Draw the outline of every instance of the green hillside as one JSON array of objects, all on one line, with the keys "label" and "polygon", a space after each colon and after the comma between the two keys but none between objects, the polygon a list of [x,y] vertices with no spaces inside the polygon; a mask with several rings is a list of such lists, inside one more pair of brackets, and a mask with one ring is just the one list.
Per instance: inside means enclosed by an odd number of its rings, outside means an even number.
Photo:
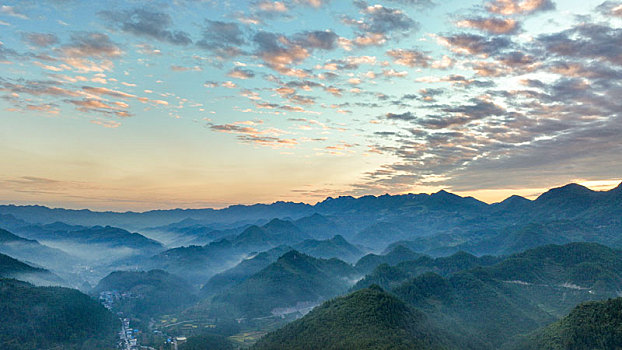
[{"label": "green hillside", "polygon": [[621,252],[592,243],[574,243],[562,246],[545,246],[511,256],[495,265],[461,271],[447,277],[429,273],[415,277],[392,290],[398,297],[425,312],[432,318],[465,337],[475,337],[488,343],[488,349],[497,349],[514,341],[515,337],[525,334],[556,320],[567,313],[578,303],[616,296],[622,282]]},{"label": "green hillside", "polygon": [[415,260],[423,255],[414,252],[410,249],[401,245],[398,245],[394,247],[387,253],[383,255],[372,254],[368,254],[362,257],[355,265],[356,269],[362,273],[369,273],[378,266],[382,264],[395,265],[401,262]]},{"label": "green hillside", "polygon": [[346,291],[350,285],[349,278],[353,278],[357,275],[353,267],[337,259],[319,259],[294,251],[290,251],[281,257],[275,262],[247,279],[243,282],[214,297],[213,304],[215,314],[228,314],[247,317],[260,317],[269,315],[278,308],[296,307],[300,303],[316,303],[335,296]]},{"label": "green hillside", "polygon": [[0,253],[0,277],[4,277],[11,276],[16,274],[25,273],[30,273],[43,272],[46,270],[42,269],[33,267],[9,256]]},{"label": "green hillside", "polygon": [[362,350],[381,349],[441,349],[458,348],[443,336],[443,332],[432,326],[424,314],[409,307],[404,303],[376,286],[371,287],[327,302],[313,310],[309,314],[262,338],[252,349],[258,350],[295,349],[358,349]]},{"label": "green hillside", "polygon": [[36,287],[28,283],[5,279],[0,279],[0,348],[4,350],[27,350],[60,348],[69,350],[80,349],[114,349],[116,337],[116,333],[120,327],[118,320],[115,316],[94,300],[76,290],[57,287]]},{"label": "green hillside", "polygon": [[514,349],[518,350],[542,349],[553,350],[605,350],[622,349],[622,298],[617,298],[604,301],[583,303],[572,310],[570,314],[559,321],[534,333]]},{"label": "green hillside", "polygon": [[219,293],[241,282],[269,265],[275,261],[281,256],[292,249],[291,247],[283,245],[258,254],[251,258],[245,259],[235,266],[227,270],[213,276],[201,289],[201,293],[204,295],[211,295]]},{"label": "green hillside", "polygon": [[332,258],[337,258],[346,262],[353,263],[364,254],[362,251],[347,241],[343,236],[337,235],[330,239],[322,240],[305,240],[293,246],[296,250],[314,257],[327,259]]},{"label": "green hillside", "polygon": [[490,266],[502,259],[489,256],[477,257],[464,252],[459,252],[447,257],[437,258],[433,258],[426,256],[422,256],[413,260],[401,262],[394,266],[390,266],[387,263],[380,265],[356,284],[352,289],[359,289],[367,287],[373,284],[377,284],[384,288],[392,288],[397,286],[408,279],[427,272],[433,272],[444,276],[448,276],[454,273],[482,266]]}]

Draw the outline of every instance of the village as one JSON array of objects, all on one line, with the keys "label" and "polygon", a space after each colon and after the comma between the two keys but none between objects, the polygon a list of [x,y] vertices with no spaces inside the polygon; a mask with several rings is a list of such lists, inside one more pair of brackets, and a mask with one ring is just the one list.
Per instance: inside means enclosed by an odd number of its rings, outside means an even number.
[{"label": "village", "polygon": [[[117,348],[123,350],[159,350],[151,346],[142,346],[139,342],[139,335],[141,335],[142,331],[136,328],[132,328],[130,325],[130,318],[126,317],[122,312],[116,312],[121,322],[121,331],[118,333],[119,337]],[[104,291],[100,293],[99,298],[100,303],[108,310],[113,311],[114,303],[124,299],[137,297],[128,292],[121,292],[115,290],[111,291]],[[155,328],[152,333],[160,338],[163,338],[164,340],[159,349],[166,350],[178,350],[178,345],[182,344],[186,341],[186,337],[176,337],[170,336]]]}]

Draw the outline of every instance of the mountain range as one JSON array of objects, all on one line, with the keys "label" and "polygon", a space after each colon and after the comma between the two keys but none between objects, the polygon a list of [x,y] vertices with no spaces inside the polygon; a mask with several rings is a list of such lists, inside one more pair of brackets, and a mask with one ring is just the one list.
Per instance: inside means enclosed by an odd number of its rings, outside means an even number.
[{"label": "mountain range", "polygon": [[[608,191],[593,191],[575,183],[547,191],[533,201],[514,195],[499,203],[490,204],[442,191],[438,193],[329,198],[314,205],[280,202],[269,205],[234,206],[223,209],[164,210],[141,213],[96,212],[85,210],[50,209],[38,206],[0,206],[0,274],[6,290],[45,291],[37,286],[60,285],[77,287],[97,298],[99,292],[112,291],[120,293],[112,308],[145,329],[167,325],[167,332],[188,337],[190,346],[200,346],[201,341],[227,347],[228,342],[248,346],[267,333],[255,346],[260,349],[283,348],[394,348],[491,349],[564,348],[576,343],[579,350],[594,345],[592,340],[579,344],[578,339],[605,339],[606,344],[616,344],[617,338],[602,335],[615,317],[615,304],[580,304],[618,297],[622,284],[622,185]],[[142,340],[153,346],[163,339],[154,333]],[[105,339],[79,338],[68,347]],[[65,295],[71,289],[53,288],[44,292]],[[41,342],[23,334],[24,344]],[[597,318],[594,310],[606,310],[606,318]],[[348,322],[348,315],[359,315],[360,322]],[[24,284],[6,278],[14,278],[35,284]],[[586,322],[602,325],[589,328]]]}]

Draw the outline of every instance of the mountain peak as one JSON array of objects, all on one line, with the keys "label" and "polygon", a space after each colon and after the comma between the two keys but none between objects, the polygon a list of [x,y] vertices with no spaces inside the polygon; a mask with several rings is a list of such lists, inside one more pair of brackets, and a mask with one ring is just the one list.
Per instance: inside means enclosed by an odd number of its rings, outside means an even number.
[{"label": "mountain peak", "polygon": [[297,230],[297,227],[290,221],[284,220],[277,218],[275,218],[263,226],[264,228],[269,230],[272,229],[282,230],[283,229],[290,229]]},{"label": "mountain peak", "polygon": [[509,203],[516,202],[530,202],[530,200],[524,197],[517,195],[512,195],[501,202],[501,203],[505,203],[505,202]]},{"label": "mountain peak", "polygon": [[433,196],[458,196],[449,192],[444,189],[442,189],[435,193],[430,194]]},{"label": "mountain peak", "polygon": [[341,235],[335,235],[331,240],[335,243],[348,243],[346,239]]},{"label": "mountain peak", "polygon": [[292,249],[281,256],[278,260],[291,261],[293,261],[307,258],[310,257],[294,249]]},{"label": "mountain peak", "polygon": [[616,193],[622,193],[622,181],[618,186],[610,190],[609,192]]},{"label": "mountain peak", "polygon": [[544,193],[537,198],[535,202],[540,202],[552,200],[565,198],[572,199],[579,199],[578,197],[585,198],[583,197],[589,196],[595,193],[595,192],[588,188],[579,184],[571,183],[560,187],[553,188]]}]

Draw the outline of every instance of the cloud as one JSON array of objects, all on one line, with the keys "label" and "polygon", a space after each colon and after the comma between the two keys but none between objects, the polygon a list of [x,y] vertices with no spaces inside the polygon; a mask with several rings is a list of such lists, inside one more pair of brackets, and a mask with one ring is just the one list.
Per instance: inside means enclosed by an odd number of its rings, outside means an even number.
[{"label": "cloud", "polygon": [[288,9],[284,2],[276,1],[262,0],[255,4],[255,8],[258,10],[262,12],[275,13],[283,13],[288,11]]},{"label": "cloud", "polygon": [[262,31],[260,31],[252,38],[257,47],[256,55],[260,57],[265,62],[267,66],[284,75],[293,76],[300,78],[304,78],[310,75],[308,71],[290,67],[293,65],[299,64],[309,57],[314,50],[333,50],[336,46],[338,36],[331,31],[308,31],[295,34],[290,38],[283,35]]},{"label": "cloud", "polygon": [[600,5],[596,8],[603,14],[609,16],[622,17],[622,6],[619,2],[611,1],[605,1]]},{"label": "cloud", "polygon": [[391,120],[412,121],[417,119],[417,117],[411,112],[406,112],[399,114],[392,113],[388,113],[384,116],[387,120]]},{"label": "cloud", "polygon": [[340,43],[345,49],[350,50],[352,45],[363,46],[377,46],[385,44],[393,33],[403,34],[419,28],[419,24],[406,15],[402,10],[386,7],[379,4],[373,5],[368,5],[365,1],[357,0],[353,2],[364,16],[363,19],[358,20],[347,16],[342,19],[344,23],[358,28],[358,32],[355,38],[350,40],[344,38]]},{"label": "cloud", "polygon": [[192,71],[202,71],[203,69],[199,66],[195,66],[189,67],[185,66],[171,65],[170,68],[173,71],[179,72]]},{"label": "cloud", "polygon": [[149,38],[175,45],[187,45],[193,42],[187,32],[171,30],[172,22],[170,15],[158,11],[142,8],[137,8],[132,10],[116,11],[103,11],[99,13],[111,26],[127,33],[142,37]]},{"label": "cloud", "polygon": [[257,54],[269,67],[282,74],[292,76],[305,77],[309,74],[302,70],[291,68],[291,65],[300,63],[311,55],[308,49],[288,39],[284,36],[262,31],[255,34],[253,41],[258,45]]},{"label": "cloud", "polygon": [[488,37],[479,35],[462,33],[450,36],[438,37],[439,41],[444,45],[448,47],[452,52],[463,55],[476,55],[489,56],[498,54],[503,50],[511,46],[511,41],[504,37]]},{"label": "cloud", "polygon": [[121,98],[136,98],[136,96],[132,94],[127,93],[120,91],[110,89],[103,87],[95,87],[85,86],[81,88],[83,89],[82,90],[89,94],[97,95],[100,96],[104,95],[112,97]]},{"label": "cloud", "polygon": [[294,0],[296,4],[301,4],[309,6],[316,8],[319,8],[327,4],[330,0]]},{"label": "cloud", "polygon": [[90,121],[91,123],[107,128],[117,128],[122,125],[121,124],[119,121],[110,120],[95,119]]},{"label": "cloud", "polygon": [[459,27],[473,28],[493,34],[513,34],[517,32],[520,28],[520,24],[515,20],[511,18],[485,18],[478,17],[478,18],[464,19],[455,23]]},{"label": "cloud", "polygon": [[70,103],[76,105],[78,110],[85,113],[96,112],[115,115],[119,117],[128,117],[132,115],[125,110],[130,106],[122,102],[117,102],[109,103],[96,99],[90,99],[86,99],[78,100],[66,100]]},{"label": "cloud", "polygon": [[20,56],[20,54],[14,50],[6,47],[1,41],[0,43],[0,60],[5,60],[10,56],[16,57]]},{"label": "cloud", "polygon": [[34,96],[60,96],[77,97],[82,95],[80,93],[66,88],[59,82],[49,80],[45,81],[27,80],[20,79],[16,83],[0,80],[0,86],[6,91],[17,94],[28,94]]},{"label": "cloud", "polygon": [[227,74],[229,77],[246,80],[245,79],[253,78],[256,75],[253,71],[236,67]]},{"label": "cloud", "polygon": [[27,20],[25,19],[30,19],[27,16],[20,12],[13,6],[6,5],[2,5],[1,7],[0,5],[0,14],[1,14],[17,18]]},{"label": "cloud", "polygon": [[620,65],[622,65],[622,45],[612,44],[622,42],[622,29],[599,24],[584,23],[559,33],[543,35],[537,38],[538,42],[542,44],[547,52],[562,57],[567,57],[589,59],[594,59]]},{"label": "cloud", "polygon": [[23,41],[33,46],[38,47],[46,47],[54,45],[59,42],[58,38],[55,34],[51,33],[22,33],[21,36]]},{"label": "cloud", "polygon": [[245,44],[244,34],[238,25],[232,22],[227,22],[206,20],[201,39],[197,42],[197,46],[204,49],[209,50],[223,57],[233,57],[243,53],[240,47]]},{"label": "cloud", "polygon": [[388,69],[390,70],[383,70],[382,74],[386,77],[401,77],[399,78],[405,77],[409,74],[408,73],[407,71],[396,71],[392,69]]},{"label": "cloud", "polygon": [[421,77],[416,79],[417,82],[434,83],[447,82],[451,84],[451,85],[465,87],[471,86],[476,87],[491,87],[496,84],[492,81],[488,81],[472,79],[466,78],[465,76],[457,74],[452,74],[452,75],[441,77]]},{"label": "cloud", "polygon": [[364,46],[379,46],[384,44],[387,42],[387,38],[384,34],[380,33],[365,33],[356,37],[352,42],[358,46],[366,47]]},{"label": "cloud", "polygon": [[333,31],[327,30],[325,31],[308,31],[296,34],[294,37],[293,41],[305,48],[314,49],[330,50],[335,49],[338,37]]},{"label": "cloud", "polygon": [[86,57],[97,58],[115,58],[122,55],[121,49],[114,43],[110,39],[106,34],[94,32],[80,32],[72,34],[70,44],[63,46],[61,49],[62,54],[66,57],[71,58],[82,58]]},{"label": "cloud", "polygon": [[291,138],[281,138],[280,135],[286,134],[283,130],[272,128],[268,128],[261,130],[257,128],[257,125],[263,124],[263,121],[241,121],[228,124],[219,124],[209,123],[207,124],[210,129],[214,131],[226,133],[237,134],[237,139],[243,143],[247,143],[261,146],[265,146],[273,148],[292,147],[298,144],[298,140]]},{"label": "cloud", "polygon": [[404,5],[412,6],[419,9],[428,8],[432,7],[436,5],[432,0],[388,0],[388,1],[401,4]]},{"label": "cloud", "polygon": [[394,62],[400,65],[412,67],[420,67],[424,68],[429,67],[432,58],[421,51],[411,50],[396,49],[387,51],[387,55],[393,58]]},{"label": "cloud", "polygon": [[554,3],[550,0],[496,0],[486,4],[486,8],[489,12],[504,15],[530,14],[536,12],[556,9]]},{"label": "cloud", "polygon": [[482,119],[489,116],[501,116],[507,113],[505,109],[496,104],[491,101],[486,100],[480,98],[470,101],[474,104],[467,105],[463,105],[455,107],[451,107],[443,108],[444,112],[466,117],[470,120]]},{"label": "cloud", "polygon": [[[58,58],[63,61],[66,65],[70,66],[83,73],[92,72],[102,72],[111,70],[114,65],[111,60],[122,56],[123,52],[118,45],[111,41],[109,37],[105,34],[96,32],[76,32],[71,35],[70,43],[62,46],[58,51],[62,57]],[[53,57],[52,60],[57,60]]]},{"label": "cloud", "polygon": [[418,27],[417,23],[409,17],[401,10],[392,8],[388,8],[378,4],[374,5],[369,5],[362,1],[356,1],[355,3],[366,16],[363,21],[352,22],[350,23],[355,23],[362,32],[384,34],[396,31],[406,32]]}]

